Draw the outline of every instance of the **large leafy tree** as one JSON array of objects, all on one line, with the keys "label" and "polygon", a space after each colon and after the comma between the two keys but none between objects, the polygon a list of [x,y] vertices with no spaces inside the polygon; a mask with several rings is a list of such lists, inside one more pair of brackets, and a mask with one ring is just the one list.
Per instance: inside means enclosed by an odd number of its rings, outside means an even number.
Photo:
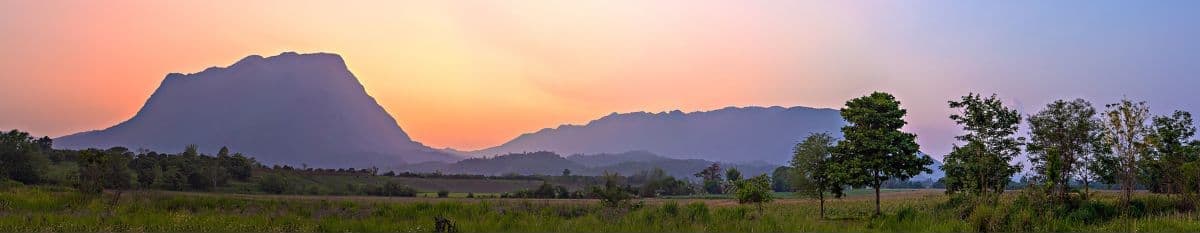
[{"label": "large leafy tree", "polygon": [[1006,107],[995,95],[985,98],[978,94],[971,93],[957,101],[949,101],[949,106],[962,111],[949,116],[967,133],[954,138],[965,143],[963,146],[955,145],[952,152],[945,157],[944,165],[940,168],[946,172],[945,183],[947,193],[962,192],[977,194],[1002,192],[1013,174],[1021,170],[1020,164],[1011,164],[1011,160],[1020,153],[1024,137],[1014,137],[1021,122],[1021,116],[1016,110]]},{"label": "large leafy tree", "polygon": [[1028,118],[1030,129],[1030,140],[1026,147],[1033,169],[1044,182],[1046,190],[1064,201],[1068,199],[1069,186],[1071,179],[1078,175],[1083,178],[1086,189],[1088,178],[1101,173],[1088,158],[1095,158],[1097,154],[1102,156],[1103,146],[1097,146],[1102,139],[1101,123],[1096,117],[1096,111],[1089,101],[1081,99],[1076,99],[1071,101],[1059,100],[1049,104],[1044,109]]},{"label": "large leafy tree", "polygon": [[1150,132],[1147,122],[1150,116],[1149,109],[1145,102],[1136,102],[1123,98],[1120,102],[1106,105],[1107,109],[1104,113],[1104,136],[1106,144],[1111,146],[1112,150],[1118,158],[1119,178],[1123,193],[1122,201],[1128,206],[1136,181],[1137,165],[1143,158],[1148,148],[1147,137]]},{"label": "large leafy tree", "polygon": [[42,172],[48,164],[49,158],[43,152],[49,152],[52,141],[48,138],[35,139],[27,133],[15,130],[4,133],[0,133],[0,178],[5,178],[28,184],[36,183],[42,180]]},{"label": "large leafy tree", "polygon": [[805,197],[818,198],[820,205],[820,217],[825,218],[825,194],[830,193],[839,199],[843,194],[842,183],[831,174],[830,166],[834,163],[832,153],[834,146],[835,139],[827,133],[817,133],[809,136],[795,146],[793,157],[791,161],[792,171],[792,182],[791,186],[797,194]]},{"label": "large leafy tree", "polygon": [[1143,180],[1147,180],[1148,185],[1155,186],[1162,186],[1157,191],[1169,193],[1182,193],[1186,188],[1184,165],[1197,160],[1200,152],[1192,144],[1199,143],[1191,139],[1196,132],[1191,114],[1185,111],[1175,111],[1171,116],[1157,116],[1153,118],[1151,133],[1147,137],[1151,148],[1149,156],[1141,165],[1141,172]]},{"label": "large leafy tree", "polygon": [[833,154],[839,162],[833,167],[836,179],[844,181],[851,185],[860,186],[869,186],[875,188],[876,215],[882,214],[879,207],[880,186],[889,179],[905,180],[924,172],[930,172],[927,166],[932,164],[932,159],[919,153],[919,146],[915,141],[917,135],[900,131],[907,122],[902,118],[908,113],[890,93],[876,92],[870,95],[850,100],[841,111],[841,115],[849,123],[841,129],[845,139],[838,142]]}]

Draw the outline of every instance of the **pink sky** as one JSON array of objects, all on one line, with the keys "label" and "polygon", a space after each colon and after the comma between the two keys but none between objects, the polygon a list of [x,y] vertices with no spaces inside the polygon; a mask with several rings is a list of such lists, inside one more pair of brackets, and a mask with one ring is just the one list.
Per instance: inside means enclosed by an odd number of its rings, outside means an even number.
[{"label": "pink sky", "polygon": [[[1113,17],[1105,7],[1064,8],[1031,4],[930,2],[906,4],[891,2],[723,1],[279,1],[0,1],[0,87],[0,128],[17,128],[37,134],[55,136],[107,127],[132,117],[168,72],[194,73],[211,66],[226,66],[249,54],[274,55],[286,51],[339,53],[367,89],[415,140],[437,147],[476,149],[497,145],[524,133],[568,123],[583,123],[612,112],[718,109],[727,106],[804,106],[838,108],[848,99],[878,90],[893,92],[910,108],[909,129],[921,135],[919,142],[934,155],[947,152],[957,130],[948,119],[945,101],[968,92],[999,93],[1027,113],[1058,97],[1096,97],[1099,104],[1124,94],[1146,98],[1166,109],[1179,107],[1188,101],[1152,93],[1179,87],[1164,80],[1159,87],[1136,85],[1196,65],[1156,61],[1158,51],[1176,51],[1186,58],[1197,48],[1167,48],[1196,37],[1192,31],[1158,30],[1156,22],[1189,22],[1175,17],[1190,17],[1186,7],[1166,6],[1144,15]],[[1061,88],[1087,77],[1095,77],[1097,87]],[[1119,5],[1111,8],[1138,11]],[[1049,84],[1028,86],[1032,81]]]}]

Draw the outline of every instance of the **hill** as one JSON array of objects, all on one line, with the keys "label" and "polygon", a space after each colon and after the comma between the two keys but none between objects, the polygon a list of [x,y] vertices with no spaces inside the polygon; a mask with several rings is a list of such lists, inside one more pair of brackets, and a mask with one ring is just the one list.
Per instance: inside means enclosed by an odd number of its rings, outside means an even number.
[{"label": "hill", "polygon": [[639,112],[618,114],[614,113],[583,125],[565,125],[525,134],[496,147],[464,153],[475,157],[499,155],[532,151],[551,151],[562,154],[592,154],[615,153],[630,151],[645,151],[676,159],[700,159],[714,161],[739,162],[761,161],[783,165],[791,156],[791,151],[796,142],[812,133],[823,132],[838,134],[844,123],[837,110],[802,107],[729,107],[718,110],[686,113],[679,111],[655,113]]},{"label": "hill", "polygon": [[366,167],[429,161],[454,161],[455,156],[425,146],[410,139],[393,118],[369,96],[339,55],[326,53],[302,54],[287,52],[273,57],[249,56],[225,68],[212,67],[195,74],[169,73],[140,110],[131,119],[106,129],[79,133],[55,139],[55,147],[68,149],[122,147],[168,152],[184,150],[185,145],[195,144],[210,153],[225,145],[267,164],[306,165],[318,167]]}]

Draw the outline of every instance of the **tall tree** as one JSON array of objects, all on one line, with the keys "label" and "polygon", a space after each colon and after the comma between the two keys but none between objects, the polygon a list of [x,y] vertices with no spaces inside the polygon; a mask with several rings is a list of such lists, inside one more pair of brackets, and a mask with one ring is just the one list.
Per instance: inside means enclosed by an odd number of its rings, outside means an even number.
[{"label": "tall tree", "polygon": [[[1183,167],[1187,163],[1197,161],[1200,151],[1188,143],[1197,143],[1191,139],[1196,132],[1191,114],[1185,111],[1175,111],[1171,116],[1157,116],[1153,118],[1151,133],[1148,137],[1151,147],[1151,153],[1146,162],[1142,163],[1143,179],[1148,180],[1160,178],[1165,190],[1161,190],[1168,193],[1182,193],[1188,187],[1184,186],[1186,182]],[[1159,182],[1146,182],[1152,184]]]},{"label": "tall tree", "polygon": [[834,163],[832,153],[834,146],[835,139],[827,133],[817,133],[809,136],[795,146],[793,157],[790,163],[792,167],[792,186],[795,192],[799,195],[818,199],[820,203],[820,217],[825,219],[825,193],[830,193],[839,199],[843,194],[842,183],[832,177],[829,167]]},{"label": "tall tree", "polygon": [[971,93],[957,101],[949,101],[949,108],[961,109],[959,113],[952,114],[949,118],[962,127],[966,134],[954,137],[960,141],[965,142],[965,146],[954,145],[953,151],[946,156],[942,169],[946,175],[944,182],[948,193],[963,191],[974,194],[997,193],[1003,192],[1012,175],[1021,170],[1021,164],[1011,164],[1011,160],[1020,153],[1024,138],[1015,136],[1021,122],[1021,116],[1016,110],[1006,107],[995,95],[985,98],[978,94]]},{"label": "tall tree", "polygon": [[717,163],[713,163],[713,164],[699,172],[693,175],[696,177],[702,178],[703,188],[706,193],[713,194],[719,194],[723,193],[722,187],[722,178],[720,165]]},{"label": "tall tree", "polygon": [[1150,132],[1146,122],[1150,116],[1149,109],[1145,102],[1135,102],[1123,98],[1120,102],[1106,105],[1107,111],[1104,112],[1104,128],[1105,142],[1112,147],[1114,153],[1119,159],[1119,177],[1123,193],[1123,202],[1128,207],[1132,192],[1136,183],[1137,165],[1145,155],[1148,147],[1147,136]]},{"label": "tall tree", "polygon": [[1099,121],[1096,117],[1096,111],[1089,101],[1081,99],[1076,99],[1071,101],[1059,100],[1047,105],[1046,108],[1028,118],[1030,129],[1030,140],[1026,148],[1035,171],[1049,192],[1064,201],[1068,199],[1068,195],[1070,180],[1079,173],[1083,173],[1085,178],[1092,176],[1087,174],[1095,171],[1079,170],[1088,166],[1084,157],[1097,154],[1097,142],[1101,140],[1101,126]]},{"label": "tall tree", "polygon": [[841,108],[841,115],[849,123],[841,129],[845,140],[839,141],[834,151],[834,155],[839,162],[833,167],[840,180],[856,186],[870,186],[875,189],[876,215],[880,215],[879,200],[880,186],[886,181],[893,178],[905,180],[924,172],[930,172],[928,165],[932,164],[932,159],[919,153],[919,146],[915,141],[917,135],[899,131],[907,123],[903,118],[907,112],[890,93],[876,92],[869,95],[848,101],[845,108]]}]

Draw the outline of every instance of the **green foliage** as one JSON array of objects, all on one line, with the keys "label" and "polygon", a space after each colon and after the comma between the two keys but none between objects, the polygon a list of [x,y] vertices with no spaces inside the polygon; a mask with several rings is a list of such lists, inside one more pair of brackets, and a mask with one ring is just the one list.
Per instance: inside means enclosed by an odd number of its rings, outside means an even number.
[{"label": "green foliage", "polygon": [[1102,127],[1090,102],[1082,99],[1076,99],[1072,101],[1059,100],[1047,105],[1046,108],[1028,118],[1030,129],[1030,141],[1026,148],[1029,153],[1029,158],[1034,170],[1043,184],[1045,190],[1054,194],[1061,202],[1068,199],[1070,181],[1075,177],[1081,177],[1084,184],[1094,179],[1107,179],[1111,173],[1107,152],[1102,139]]},{"label": "green foliage", "polygon": [[287,189],[289,186],[287,180],[283,176],[276,174],[267,174],[261,178],[258,182],[261,191],[268,193],[275,194],[281,194],[287,191]]},{"label": "green foliage", "polygon": [[437,197],[440,198],[445,198],[449,196],[449,191],[445,190],[439,190],[437,193]]},{"label": "green foliage", "polygon": [[85,193],[97,194],[106,189],[111,189],[122,190],[131,188],[133,185],[133,172],[129,169],[128,165],[132,158],[132,154],[127,149],[118,147],[107,150],[88,149],[83,151],[80,155],[80,177],[78,190]]},{"label": "green foliage", "polygon": [[824,219],[824,202],[826,193],[831,193],[836,197],[843,197],[843,187],[844,183],[835,176],[830,168],[838,162],[833,160],[832,152],[834,148],[835,138],[825,133],[817,133],[809,136],[795,146],[792,161],[791,186],[797,194],[806,197],[819,199],[821,210],[820,215]]},{"label": "green foliage", "polygon": [[1200,149],[1196,145],[1200,143],[1191,139],[1196,133],[1191,114],[1185,111],[1176,111],[1170,116],[1157,116],[1153,118],[1151,132],[1147,137],[1151,148],[1145,159],[1139,165],[1140,169],[1139,176],[1151,191],[1162,193],[1194,193],[1197,186],[1187,185],[1192,182],[1183,167],[1200,159]]},{"label": "green foliage", "polygon": [[605,182],[603,187],[592,187],[590,191],[592,195],[600,199],[602,206],[613,208],[618,207],[628,202],[632,197],[632,195],[618,185],[619,179],[618,174],[604,173]]},{"label": "green foliage", "polygon": [[406,185],[393,181],[389,181],[382,186],[374,189],[368,192],[368,194],[380,196],[390,196],[411,197],[415,197],[418,191]]},{"label": "green foliage", "polygon": [[948,194],[962,191],[978,194],[1003,192],[1012,175],[1021,170],[1020,164],[1011,164],[1013,158],[1021,153],[1020,147],[1025,139],[1012,136],[1017,132],[1022,116],[1015,110],[1007,107],[994,95],[984,99],[981,95],[972,93],[962,97],[960,101],[949,101],[950,108],[962,109],[961,112],[949,116],[968,133],[956,137],[958,141],[966,142],[963,146],[955,145],[952,152],[946,156],[942,168],[946,175],[943,181]]},{"label": "green foliage", "polygon": [[707,193],[712,194],[720,194],[724,193],[722,185],[723,181],[721,173],[721,168],[719,164],[713,162],[713,164],[699,172],[693,175],[702,179],[703,185],[702,189]]},{"label": "green foliage", "polygon": [[748,203],[756,205],[760,213],[762,213],[764,204],[774,200],[774,195],[772,194],[770,178],[764,174],[748,179],[740,180],[735,183],[737,187],[735,193],[737,199],[739,203],[744,204]]},{"label": "green foliage", "polygon": [[[919,146],[915,141],[917,135],[900,131],[907,122],[902,118],[908,113],[890,93],[875,92],[870,95],[850,100],[841,111],[841,115],[849,124],[841,129],[845,140],[838,142],[833,152],[835,163],[830,168],[832,178],[856,186],[870,186],[878,190],[885,181],[892,178],[906,180],[923,172],[931,172],[926,166],[932,164],[932,159],[927,156],[919,154]],[[877,203],[876,214],[880,214]]]},{"label": "green foliage", "polygon": [[1134,102],[1123,98],[1119,103],[1105,105],[1109,109],[1104,112],[1105,119],[1103,125],[1105,143],[1110,146],[1117,157],[1118,175],[1124,194],[1124,202],[1128,204],[1131,199],[1132,192],[1136,185],[1138,163],[1142,163],[1148,147],[1147,142],[1147,136],[1150,132],[1146,122],[1150,118],[1149,108],[1145,102]]},{"label": "green foliage", "polygon": [[778,192],[788,192],[793,191],[792,181],[795,179],[793,174],[796,173],[792,167],[784,166],[780,166],[775,169],[771,174],[772,180],[772,187],[773,191]]},{"label": "green foliage", "polygon": [[734,168],[729,168],[731,169],[726,170],[726,174],[725,176],[728,181],[732,183],[735,182],[742,180],[742,176],[740,171],[738,169]]},{"label": "green foliage", "polygon": [[9,179],[27,184],[34,184],[42,181],[42,176],[41,172],[47,167],[49,160],[45,153],[50,151],[52,140],[46,137],[39,139],[35,139],[27,133],[15,130],[12,130],[6,133],[0,133],[0,178],[4,178]]}]

